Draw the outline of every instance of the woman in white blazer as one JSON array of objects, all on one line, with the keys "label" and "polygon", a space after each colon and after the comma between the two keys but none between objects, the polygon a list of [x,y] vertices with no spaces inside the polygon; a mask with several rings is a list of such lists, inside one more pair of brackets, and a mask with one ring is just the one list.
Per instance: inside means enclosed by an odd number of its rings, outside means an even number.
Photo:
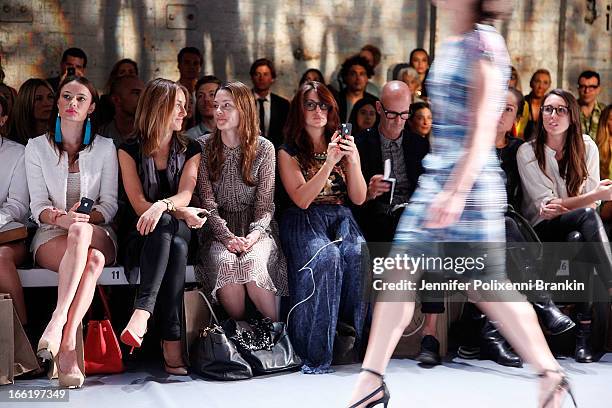
[{"label": "woman in white blazer", "polygon": [[[76,337],[78,327],[92,300],[97,280],[104,266],[115,261],[117,247],[115,234],[109,225],[117,211],[118,163],[112,140],[96,136],[94,112],[99,97],[92,83],[83,77],[68,77],[62,83],[56,97],[58,113],[50,132],[30,140],[25,151],[26,170],[31,200],[32,217],[40,226],[33,240],[32,249],[36,263],[45,268],[59,272],[58,299],[56,308],[38,344],[38,355],[44,359],[53,358],[57,365],[60,385],[71,387],[80,387],[84,380],[84,376],[77,364]],[[82,197],[93,200],[93,207],[89,215],[77,211]]]},{"label": "woman in white blazer", "polygon": [[[27,217],[29,200],[24,161],[24,146],[16,142],[3,137],[0,131],[0,160],[2,164],[0,172],[0,228],[11,222],[24,223]],[[0,244],[0,292],[10,294],[18,316],[24,326],[27,322],[26,310],[22,288],[16,266],[23,262],[27,254],[25,240]],[[0,129],[4,126],[8,118],[9,105],[7,99],[0,95]]]}]

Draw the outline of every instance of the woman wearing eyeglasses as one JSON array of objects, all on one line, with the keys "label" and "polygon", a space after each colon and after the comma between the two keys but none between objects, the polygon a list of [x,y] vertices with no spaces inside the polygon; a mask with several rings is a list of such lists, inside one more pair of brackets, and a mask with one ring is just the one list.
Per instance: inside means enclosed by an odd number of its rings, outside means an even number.
[{"label": "woman wearing eyeglasses", "polygon": [[[556,88],[544,98],[536,129],[534,140],[521,146],[517,154],[518,167],[524,195],[522,209],[525,216],[530,221],[541,240],[547,242],[558,242],[574,231],[579,231],[584,241],[591,243],[587,248],[592,252],[589,257],[602,266],[597,268],[598,275],[606,287],[609,294],[612,294],[612,256],[607,236],[600,218],[595,209],[601,200],[612,200],[612,181],[607,179],[599,181],[599,159],[596,143],[587,135],[583,135],[581,129],[578,104],[572,93]],[[575,356],[577,362],[592,362],[592,357],[589,342],[591,317],[590,304],[578,304],[578,326]]]},{"label": "woman wearing eyeglasses", "polygon": [[[365,201],[367,189],[361,170],[359,155],[352,136],[342,137],[337,130],[339,121],[338,107],[330,91],[320,82],[306,82],[292,100],[285,130],[286,143],[279,148],[278,159],[280,176],[284,187],[293,205],[285,211],[281,220],[281,241],[287,258],[290,301],[293,308],[287,321],[292,342],[304,363],[302,373],[319,374],[332,372],[331,366],[337,325],[340,320],[354,329],[356,351],[362,338],[366,306],[361,300],[361,245],[365,241],[348,207],[349,201],[359,206]],[[300,269],[310,261],[307,269]]]}]

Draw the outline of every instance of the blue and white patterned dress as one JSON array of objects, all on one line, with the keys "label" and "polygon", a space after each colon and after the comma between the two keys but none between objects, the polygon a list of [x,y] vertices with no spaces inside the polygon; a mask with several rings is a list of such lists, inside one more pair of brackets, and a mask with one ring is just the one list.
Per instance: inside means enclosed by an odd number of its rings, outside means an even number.
[{"label": "blue and white patterned dress", "polygon": [[502,73],[499,82],[493,85],[489,100],[501,115],[505,102],[507,86],[510,70],[509,58],[504,39],[492,26],[476,25],[474,30],[465,34],[459,39],[446,41],[439,50],[428,77],[427,88],[432,108],[433,124],[431,151],[423,160],[425,172],[419,179],[418,186],[396,229],[395,243],[410,242],[411,249],[415,243],[440,242],[505,242],[504,214],[506,205],[506,191],[494,145],[491,145],[487,160],[466,200],[465,208],[458,222],[444,229],[426,229],[424,225],[430,206],[437,194],[441,192],[461,157],[465,154],[468,147],[470,133],[475,122],[475,109],[471,108],[469,99],[476,64],[482,59],[492,62]]}]

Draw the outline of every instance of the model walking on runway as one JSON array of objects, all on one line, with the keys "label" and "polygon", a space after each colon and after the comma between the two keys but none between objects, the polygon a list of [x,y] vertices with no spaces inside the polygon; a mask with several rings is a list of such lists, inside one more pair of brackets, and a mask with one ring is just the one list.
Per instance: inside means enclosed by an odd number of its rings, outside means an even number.
[{"label": "model walking on runway", "polygon": [[[438,0],[434,4],[448,14],[452,14],[451,28],[454,34],[441,45],[429,74],[427,87],[432,107],[434,121],[431,152],[423,161],[425,172],[419,180],[419,185],[401,219],[396,232],[394,243],[396,248],[400,245],[417,256],[433,247],[430,242],[467,242],[485,245],[505,242],[504,214],[506,195],[494,146],[497,123],[505,102],[506,90],[510,72],[510,62],[504,40],[492,25],[493,21],[509,17],[512,11],[512,2],[496,0]],[[483,301],[478,293],[467,293],[490,319],[496,322],[503,335],[524,360],[532,365],[541,379],[538,407],[560,407],[570,383],[549,350],[533,309],[526,301],[503,302]],[[379,302],[375,306],[369,343],[363,365],[351,398],[350,408],[371,407],[382,403],[386,408],[390,395],[383,379],[383,373],[404,330],[413,317],[414,301]],[[504,279],[506,274],[503,254],[478,275],[470,278]]]}]

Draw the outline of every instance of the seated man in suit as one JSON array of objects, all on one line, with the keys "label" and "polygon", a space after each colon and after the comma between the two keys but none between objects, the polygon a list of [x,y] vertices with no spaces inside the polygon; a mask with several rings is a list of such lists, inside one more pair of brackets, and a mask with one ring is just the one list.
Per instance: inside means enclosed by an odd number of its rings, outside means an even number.
[{"label": "seated man in suit", "polygon": [[271,87],[275,81],[276,77],[276,72],[272,61],[263,58],[255,61],[250,68],[250,74],[253,85],[253,93],[258,104],[261,134],[272,142],[276,148],[282,144],[284,139],[283,130],[289,111],[289,101],[282,97],[271,92]]},{"label": "seated man in suit", "polygon": [[[354,208],[355,217],[365,237],[368,242],[391,242],[404,207],[393,209],[398,205],[407,203],[416,188],[419,176],[423,173],[422,160],[429,151],[429,140],[405,128],[411,103],[411,90],[403,81],[389,81],[382,89],[380,101],[375,102],[380,119],[379,127],[368,129],[356,137],[356,143],[361,161],[362,173],[368,184],[366,203],[360,207]],[[420,362],[431,365],[440,364],[439,343],[435,336],[436,332],[437,315],[444,312],[444,305],[440,302],[423,302],[420,309],[426,315],[422,333],[421,351],[417,357]],[[389,194],[391,189],[388,183],[383,180],[384,163],[388,158],[391,162],[391,177],[396,179],[393,195]]]},{"label": "seated man in suit", "polygon": [[[357,219],[368,242],[390,242],[393,238],[403,208],[392,212],[394,206],[408,202],[417,185],[418,178],[423,172],[421,161],[429,150],[429,140],[405,129],[411,102],[411,92],[407,85],[400,81],[389,81],[382,89],[381,100],[376,102],[376,108],[380,118],[379,127],[368,129],[355,137],[361,160],[362,172],[368,184],[368,192],[365,204],[357,209]],[[391,160],[391,177],[397,179],[391,203],[390,201],[390,185],[383,180],[384,163],[387,158]]]}]

